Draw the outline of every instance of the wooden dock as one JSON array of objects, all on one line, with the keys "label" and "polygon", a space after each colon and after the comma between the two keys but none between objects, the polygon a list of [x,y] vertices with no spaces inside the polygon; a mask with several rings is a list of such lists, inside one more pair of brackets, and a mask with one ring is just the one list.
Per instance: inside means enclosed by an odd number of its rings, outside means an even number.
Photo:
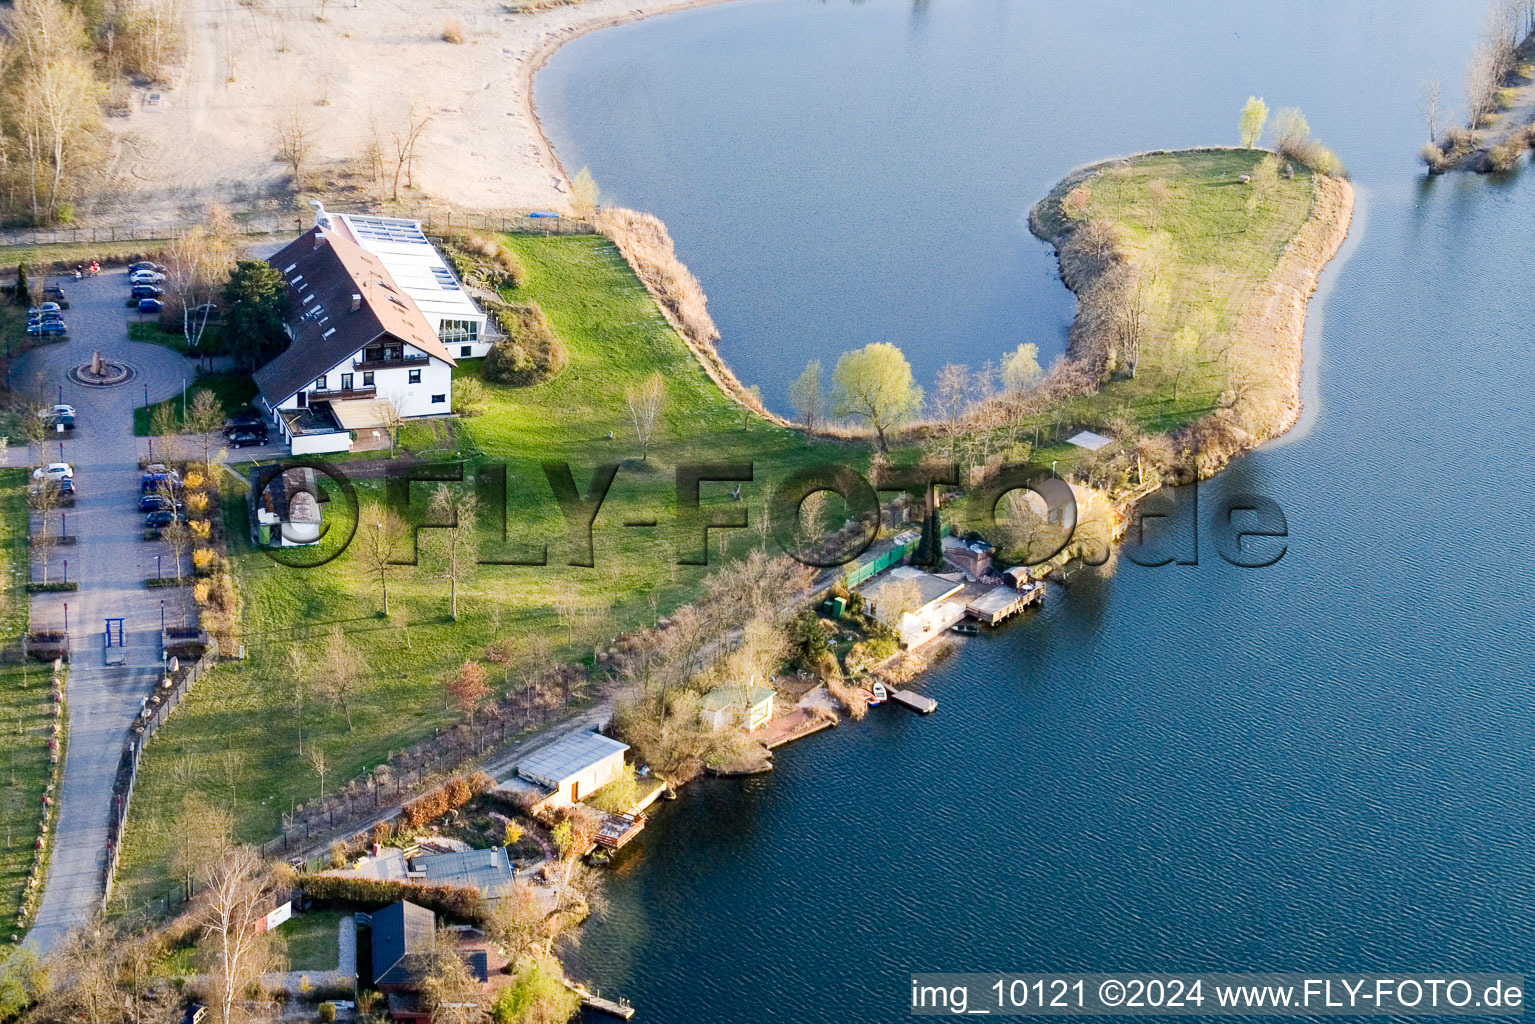
[{"label": "wooden dock", "polygon": [[936,700],[908,690],[896,690],[891,695],[891,699],[919,713],[926,714],[932,713],[938,706]]},{"label": "wooden dock", "polygon": [[1043,584],[1035,583],[1020,591],[1005,585],[991,588],[982,593],[971,595],[968,587],[965,594],[967,614],[986,625],[994,626],[1026,607],[1042,600],[1045,590]]},{"label": "wooden dock", "polygon": [[583,1005],[597,1011],[626,1020],[631,1019],[635,1013],[634,1007],[624,1000],[610,1000],[590,992],[585,986],[566,979],[562,979],[565,986],[579,996]]},{"label": "wooden dock", "polygon": [[595,837],[596,844],[615,850],[620,848],[640,833],[645,827],[648,818],[642,814],[614,814],[610,813],[602,823]]}]

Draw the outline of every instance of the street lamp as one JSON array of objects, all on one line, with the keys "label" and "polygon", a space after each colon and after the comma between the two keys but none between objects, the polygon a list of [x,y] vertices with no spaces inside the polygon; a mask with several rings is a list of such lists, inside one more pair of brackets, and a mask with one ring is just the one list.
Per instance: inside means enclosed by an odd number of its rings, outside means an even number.
[{"label": "street lamp", "polygon": [[163,634],[165,627],[165,602],[162,598],[160,601],[160,626],[162,634]]},{"label": "street lamp", "polygon": [[[157,569],[157,579],[161,578],[161,561],[162,555],[158,554],[156,555]],[[163,626],[163,599],[162,601],[162,628]]]}]

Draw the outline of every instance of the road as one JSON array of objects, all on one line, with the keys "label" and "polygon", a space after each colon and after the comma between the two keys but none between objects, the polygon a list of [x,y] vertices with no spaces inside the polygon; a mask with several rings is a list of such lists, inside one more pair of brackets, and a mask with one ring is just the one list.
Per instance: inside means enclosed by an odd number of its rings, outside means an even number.
[{"label": "road", "polygon": [[[159,401],[179,393],[194,374],[191,362],[167,348],[127,340],[127,278],[121,270],[63,285],[72,307],[63,313],[70,330],[69,340],[28,351],[13,366],[11,384],[18,389],[42,389],[47,402],[61,399],[77,408],[77,428],[62,442],[64,458],[75,465],[76,507],[68,510],[67,530],[79,543],[56,549],[49,578],[59,579],[68,558],[68,578],[81,584],[77,592],[33,595],[31,609],[32,628],[61,627],[67,613],[72,655],[67,688],[69,739],[49,871],[39,913],[26,941],[43,951],[51,950],[101,906],[112,787],[126,731],[159,677],[162,600],[166,622],[178,625],[193,612],[186,588],[146,589],[144,581],[156,572],[156,554],[170,556],[161,545],[142,540],[143,518],[136,508],[139,495],[138,457],[146,444],[133,435],[133,408],[146,400]],[[95,351],[134,367],[135,378],[121,386],[99,389],[76,384],[65,376],[69,367],[88,362]],[[105,618],[122,617],[128,657],[125,665],[106,667],[101,649]],[[59,442],[52,442],[45,461],[59,459]]]}]

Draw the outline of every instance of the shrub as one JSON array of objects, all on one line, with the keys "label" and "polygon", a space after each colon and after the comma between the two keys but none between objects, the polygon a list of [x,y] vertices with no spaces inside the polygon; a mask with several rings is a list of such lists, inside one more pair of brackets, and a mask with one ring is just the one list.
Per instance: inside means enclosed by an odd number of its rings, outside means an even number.
[{"label": "shrub", "polygon": [[318,1017],[322,1024],[333,1024],[336,1018],[336,1006],[334,1002],[327,1001],[319,1004],[317,1008]]},{"label": "shrub", "polygon": [[561,1021],[573,1018],[580,1009],[580,997],[562,984],[560,966],[552,960],[528,960],[519,964],[511,982],[498,990],[489,1010],[493,1024],[520,1024],[527,1021]]},{"label": "shrub", "polygon": [[634,765],[626,762],[618,778],[603,786],[585,801],[591,808],[617,814],[629,813],[639,799],[639,789]]},{"label": "shrub", "polygon": [[485,648],[484,659],[489,662],[499,665],[510,665],[515,658],[516,649],[514,644],[510,641],[502,639],[493,642]]},{"label": "shrub", "polygon": [[189,512],[200,515],[207,510],[209,503],[209,499],[207,494],[202,492],[197,492],[187,495],[185,504]]},{"label": "shrub", "polygon": [[189,522],[191,532],[194,538],[200,540],[207,540],[211,535],[211,521],[204,519],[194,519]]},{"label": "shrub", "polygon": [[456,379],[453,383],[453,411],[461,416],[477,416],[483,414],[488,408],[490,399],[489,392],[481,381],[473,377],[465,376]]},{"label": "shrub", "polygon": [[214,563],[217,556],[211,548],[201,547],[194,551],[192,557],[194,568],[200,572],[208,570]]},{"label": "shrub", "polygon": [[453,44],[463,44],[466,40],[462,24],[456,19],[448,19],[443,26],[441,34],[443,41]]},{"label": "shrub", "polygon": [[483,772],[477,772],[471,775],[458,777],[404,805],[401,814],[408,826],[419,827],[428,823],[471,800],[474,796],[494,788],[494,780]]},{"label": "shrub", "polygon": [[542,310],[537,304],[511,305],[497,302],[488,304],[489,310],[506,336],[492,346],[485,360],[482,372],[485,379],[499,383],[523,386],[539,383],[556,375],[564,368],[568,358],[564,347],[554,332]]},{"label": "shrub", "polygon": [[197,471],[189,471],[184,478],[184,487],[188,492],[201,490],[206,482],[206,480],[202,473]]},{"label": "shrub", "polygon": [[211,591],[211,584],[207,581],[199,581],[194,585],[193,590],[194,601],[200,606],[206,606],[209,602]]}]

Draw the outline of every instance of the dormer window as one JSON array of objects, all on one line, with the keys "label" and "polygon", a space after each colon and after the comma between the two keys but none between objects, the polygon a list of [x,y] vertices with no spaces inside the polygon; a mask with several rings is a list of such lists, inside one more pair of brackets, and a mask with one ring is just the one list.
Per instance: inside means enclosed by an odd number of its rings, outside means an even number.
[{"label": "dormer window", "polygon": [[320,375],[315,382],[315,390],[322,391],[326,390],[327,386],[327,379],[326,375]]}]

